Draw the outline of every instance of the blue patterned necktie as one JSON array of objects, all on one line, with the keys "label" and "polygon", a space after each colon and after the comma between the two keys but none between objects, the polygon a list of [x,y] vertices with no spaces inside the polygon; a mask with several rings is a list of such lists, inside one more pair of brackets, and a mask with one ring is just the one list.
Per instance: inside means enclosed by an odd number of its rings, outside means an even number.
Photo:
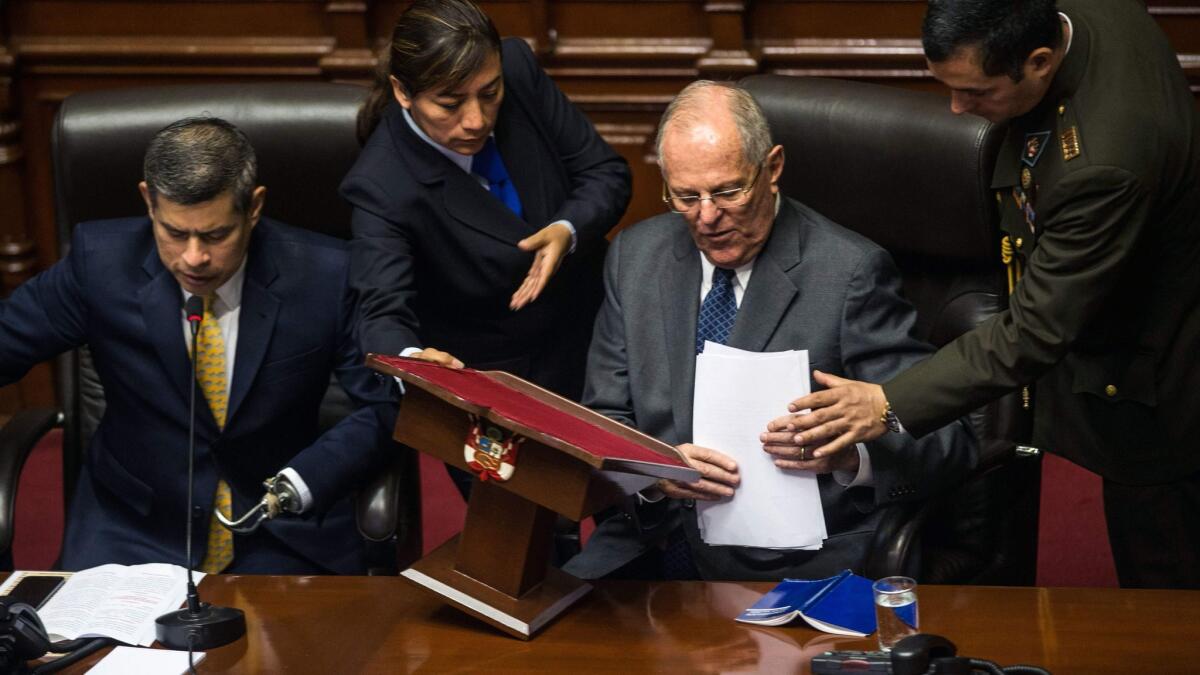
[{"label": "blue patterned necktie", "polygon": [[736,319],[737,305],[732,283],[735,272],[728,269],[714,268],[711,288],[701,305],[698,317],[695,348],[697,354],[703,352],[704,342],[708,341],[726,345]]},{"label": "blue patterned necktie", "polygon": [[481,150],[472,159],[471,172],[486,179],[489,184],[489,191],[519,217],[523,218],[523,208],[518,194],[496,146],[494,137],[489,137]]}]

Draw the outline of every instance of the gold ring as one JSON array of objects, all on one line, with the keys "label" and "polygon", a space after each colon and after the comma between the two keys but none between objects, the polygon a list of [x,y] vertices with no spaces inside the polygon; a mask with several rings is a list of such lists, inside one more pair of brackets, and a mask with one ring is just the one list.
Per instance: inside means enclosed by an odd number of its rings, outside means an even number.
[{"label": "gold ring", "polygon": [[806,461],[806,448],[802,446],[800,449],[800,460],[802,461]]}]

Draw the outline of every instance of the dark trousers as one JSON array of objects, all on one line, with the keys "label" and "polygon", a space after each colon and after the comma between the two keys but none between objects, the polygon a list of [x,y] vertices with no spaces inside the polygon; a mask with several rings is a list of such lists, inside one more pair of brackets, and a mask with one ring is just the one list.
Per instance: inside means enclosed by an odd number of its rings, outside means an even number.
[{"label": "dark trousers", "polygon": [[1121,485],[1105,478],[1103,492],[1108,532],[1119,582],[1122,588],[1157,588],[1200,589],[1200,471],[1177,481],[1160,485],[1140,486]]}]

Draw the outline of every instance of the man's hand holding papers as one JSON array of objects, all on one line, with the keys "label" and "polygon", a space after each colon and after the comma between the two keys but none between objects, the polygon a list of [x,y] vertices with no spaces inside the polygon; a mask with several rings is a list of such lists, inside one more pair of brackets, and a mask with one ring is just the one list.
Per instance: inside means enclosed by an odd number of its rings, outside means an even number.
[{"label": "man's hand holding papers", "polygon": [[657,486],[666,496],[677,499],[694,499],[714,501],[733,496],[735,490],[740,482],[737,463],[734,459],[718,451],[688,443],[676,446],[692,467],[700,471],[702,478],[694,483],[685,483],[678,481],[664,479],[659,481]]}]

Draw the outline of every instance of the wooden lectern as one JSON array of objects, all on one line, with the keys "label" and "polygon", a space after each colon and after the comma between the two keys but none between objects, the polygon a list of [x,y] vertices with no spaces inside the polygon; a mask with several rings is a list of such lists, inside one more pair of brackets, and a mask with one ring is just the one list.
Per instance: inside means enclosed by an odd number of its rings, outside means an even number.
[{"label": "wooden lectern", "polygon": [[455,606],[519,638],[527,639],[590,590],[591,585],[550,565],[555,513],[578,521],[618,501],[625,494],[648,486],[661,477],[692,481],[700,477],[674,448],[505,372],[456,370],[413,359],[370,355],[368,365],[380,372],[401,378],[405,384],[394,439],[480,477],[472,488],[464,531],[401,574]]}]

